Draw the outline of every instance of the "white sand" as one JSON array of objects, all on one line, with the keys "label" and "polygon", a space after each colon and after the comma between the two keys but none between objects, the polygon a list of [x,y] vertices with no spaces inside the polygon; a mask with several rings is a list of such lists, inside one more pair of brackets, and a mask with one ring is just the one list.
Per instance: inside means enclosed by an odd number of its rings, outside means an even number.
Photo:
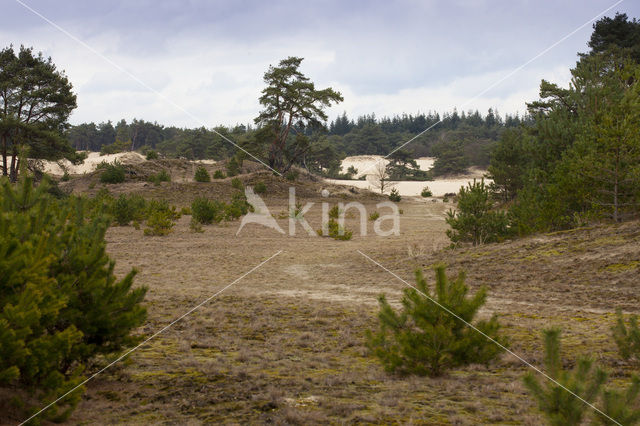
[{"label": "white sand", "polygon": [[[129,152],[105,155],[101,156],[98,152],[89,152],[87,157],[82,164],[74,165],[67,160],[53,161],[43,161],[43,171],[49,174],[60,176],[64,174],[64,167],[69,174],[82,174],[91,172],[95,170],[98,164],[104,161],[111,163],[116,159],[123,164],[137,164],[145,161],[145,157],[137,152]],[[11,157],[7,157],[7,163],[11,164]],[[2,160],[0,157],[0,165]]]},{"label": "white sand", "polygon": [[[474,178],[480,179],[485,172],[481,170],[472,170],[468,176],[461,176],[460,178],[444,179],[437,179],[433,181],[403,181],[395,182],[395,187],[402,196],[419,196],[425,186],[429,187],[435,197],[442,196],[447,193],[457,193],[461,186],[466,186],[468,182],[472,182]],[[373,179],[375,165],[382,160],[385,164],[390,162],[379,155],[364,155],[347,157],[341,163],[343,172],[345,172],[349,166],[353,166],[358,170],[357,177],[364,175],[370,175],[369,179]],[[349,186],[377,191],[368,181],[352,180],[341,180],[327,179],[330,183]],[[432,168],[436,158],[428,157],[421,157],[416,160],[420,169],[426,171]]]}]

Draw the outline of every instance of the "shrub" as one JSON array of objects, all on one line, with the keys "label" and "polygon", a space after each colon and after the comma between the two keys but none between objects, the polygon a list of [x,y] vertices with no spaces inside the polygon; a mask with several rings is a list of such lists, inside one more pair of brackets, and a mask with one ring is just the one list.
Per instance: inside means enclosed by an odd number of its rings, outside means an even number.
[{"label": "shrub", "polygon": [[132,220],[140,222],[146,217],[146,200],[141,196],[136,194],[128,196],[122,194],[112,202],[110,211],[116,223],[121,226],[127,226]]},{"label": "shrub", "polygon": [[61,177],[61,181],[65,182],[70,180],[70,178],[71,178],[69,174],[65,169],[63,176]]},{"label": "shrub", "polygon": [[231,181],[231,186],[235,189],[239,190],[240,191],[244,191],[244,186],[242,182],[239,178],[233,178]]},{"label": "shrub", "polygon": [[428,186],[425,186],[422,191],[421,194],[421,196],[425,198],[431,197],[434,195]]},{"label": "shrub", "polygon": [[180,212],[178,212],[175,206],[169,204],[167,200],[162,199],[158,200],[150,200],[147,204],[147,210],[146,215],[149,219],[155,212],[160,212],[172,220],[176,220],[180,218]]},{"label": "shrub", "polygon": [[389,196],[388,197],[390,201],[395,202],[399,202],[401,201],[401,197],[397,189],[395,188],[393,188],[390,192]]},{"label": "shrub", "polygon": [[107,163],[104,167],[103,165],[103,170],[100,176],[100,182],[105,183],[111,184],[120,183],[125,181],[125,169],[117,160],[110,164]]},{"label": "shrub", "polygon": [[162,182],[169,182],[171,181],[171,177],[167,170],[163,169],[157,174],[151,176],[149,180],[155,184],[155,185],[159,185]]},{"label": "shrub", "polygon": [[154,150],[148,150],[146,154],[146,160],[156,160],[159,158],[158,153]]},{"label": "shrub", "polygon": [[196,170],[194,177],[195,181],[198,182],[209,182],[212,180],[211,179],[210,175],[207,170],[204,166],[199,166]]},{"label": "shrub", "polygon": [[189,225],[191,232],[197,233],[201,233],[205,231],[204,230],[201,223],[196,220],[196,219],[192,217]]},{"label": "shrub", "polygon": [[369,215],[369,219],[370,221],[374,221],[378,219],[380,216],[379,212],[375,211]]},{"label": "shrub", "polygon": [[640,361],[640,330],[638,326],[638,319],[637,315],[631,315],[628,320],[628,327],[625,323],[624,317],[621,310],[617,309],[617,323],[612,329],[614,339],[618,347],[619,352],[622,358],[626,360],[632,359],[637,362]]},{"label": "shrub", "polygon": [[616,424],[609,419],[615,419],[618,424],[627,425],[632,425],[640,423],[640,413],[638,397],[640,393],[640,378],[637,376],[632,376],[632,382],[629,387],[624,393],[616,389],[607,389],[603,391],[602,400],[602,405],[601,410],[606,416],[596,412],[595,419],[597,422],[605,425],[612,425]]},{"label": "shrub", "polygon": [[296,180],[298,176],[298,172],[293,170],[287,172],[285,176],[286,180],[290,181],[294,181]]},{"label": "shrub", "polygon": [[[328,232],[326,236],[333,238],[336,240],[351,240],[353,232],[340,225],[335,219],[331,218],[327,224],[327,228]],[[319,236],[325,236],[323,230],[321,229],[316,231]]]},{"label": "shrub", "polygon": [[334,205],[329,211],[328,214],[329,218],[337,219],[339,217],[340,211],[338,205]]},{"label": "shrub", "polygon": [[[468,288],[464,282],[464,274],[460,273],[455,281],[446,277],[444,266],[440,265],[435,268],[436,277],[435,292],[429,289],[421,270],[416,270],[416,288],[405,289],[402,301],[403,307],[401,313],[396,313],[387,301],[384,295],[380,295],[379,329],[376,334],[367,331],[367,344],[374,355],[380,359],[387,371],[397,373],[436,376],[453,367],[475,363],[488,363],[501,353],[502,348],[465,324],[472,322],[477,312],[486,302],[486,290],[483,286],[472,298],[467,296]],[[504,345],[506,341],[498,334],[500,326],[495,315],[488,321],[478,321],[474,326],[487,336]],[[442,306],[446,307],[451,312],[445,311]],[[457,314],[458,318],[454,317],[450,312]]]},{"label": "shrub", "polygon": [[[146,310],[140,305],[146,292],[145,288],[132,289],[135,269],[119,281],[114,273],[114,264],[105,251],[105,236],[108,220],[104,214],[86,215],[86,200],[74,197],[55,199],[48,195],[46,180],[34,189],[32,177],[23,176],[15,187],[5,180],[0,183],[0,275],[2,283],[0,287],[0,383],[13,387],[21,387],[48,403],[68,391],[81,382],[84,365],[99,355],[106,355],[120,351],[122,347],[134,344],[140,339],[130,335],[131,331],[143,323],[146,317]],[[62,422],[71,412],[80,399],[82,393],[79,389],[43,413],[43,418]],[[33,412],[31,407],[23,405],[25,412]]]},{"label": "shrub", "polygon": [[265,184],[266,183],[259,181],[261,182],[257,182],[254,186],[254,192],[257,194],[262,194],[266,193],[267,188]]},{"label": "shrub", "polygon": [[180,213],[180,214],[184,216],[184,215],[188,215],[190,216],[192,214],[191,209],[189,206],[185,206],[181,208]]},{"label": "shrub", "polygon": [[216,179],[224,179],[226,177],[223,171],[219,170],[216,170],[213,175],[213,178]]},{"label": "shrub", "polygon": [[235,159],[235,156],[229,159],[227,163],[227,174],[230,178],[231,177],[238,175],[240,171],[240,168],[236,158]]},{"label": "shrub", "polygon": [[244,193],[238,191],[232,195],[232,199],[230,205],[223,204],[225,213],[223,218],[226,220],[231,220],[236,219],[243,215],[247,214],[249,210],[253,211],[253,207],[248,203],[246,197]]},{"label": "shrub", "polygon": [[446,232],[452,242],[469,241],[475,245],[499,241],[510,234],[508,218],[505,212],[492,210],[493,206],[489,189],[484,183],[484,179],[478,183],[475,179],[473,183],[469,183],[467,188],[461,187],[456,211],[451,210],[447,212],[446,222],[452,228]]},{"label": "shrub", "polygon": [[217,201],[207,199],[203,197],[198,197],[191,203],[192,218],[200,224],[210,224],[214,222],[219,223],[224,217],[224,205]]},{"label": "shrub", "polygon": [[172,219],[172,215],[171,211],[167,210],[153,210],[150,214],[146,222],[147,227],[144,230],[144,235],[161,236],[169,234],[175,224]]},{"label": "shrub", "polygon": [[[542,385],[532,371],[524,376],[524,382],[529,391],[537,401],[539,409],[545,416],[551,425],[578,425],[582,423],[584,414],[588,407],[584,402],[593,403],[597,397],[607,377],[607,373],[597,367],[593,367],[593,360],[586,358],[580,358],[572,371],[564,371],[560,354],[560,329],[548,329],[543,331],[545,351],[544,362],[546,373],[560,384],[560,385],[545,379]],[[579,396],[581,400],[565,389],[567,389]]]}]

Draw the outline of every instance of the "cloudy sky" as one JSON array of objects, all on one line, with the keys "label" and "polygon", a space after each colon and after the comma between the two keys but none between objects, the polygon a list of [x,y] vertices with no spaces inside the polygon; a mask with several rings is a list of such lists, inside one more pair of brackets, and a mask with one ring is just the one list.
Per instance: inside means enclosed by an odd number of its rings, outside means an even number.
[{"label": "cloudy sky", "polygon": [[[541,78],[566,85],[579,51],[584,51],[592,29],[591,22],[499,84],[494,84],[617,2],[613,0],[500,0],[313,1],[173,0],[103,0],[99,2],[80,0],[2,0],[3,23],[0,29],[0,45],[34,46],[66,71],[78,94],[78,107],[71,118],[73,123],[139,118],[160,123],[188,127],[250,123],[260,108],[257,100],[263,87],[262,75],[269,66],[288,56],[305,57],[301,70],[321,88],[330,86],[342,93],[346,101],[328,111],[331,119],[345,110],[350,117],[373,112],[378,116],[422,112],[497,108],[501,113],[525,111],[525,102],[535,99]],[[632,17],[640,17],[640,1],[625,0],[605,13],[613,17],[618,10]],[[47,18],[69,34],[65,33],[42,18]]]}]

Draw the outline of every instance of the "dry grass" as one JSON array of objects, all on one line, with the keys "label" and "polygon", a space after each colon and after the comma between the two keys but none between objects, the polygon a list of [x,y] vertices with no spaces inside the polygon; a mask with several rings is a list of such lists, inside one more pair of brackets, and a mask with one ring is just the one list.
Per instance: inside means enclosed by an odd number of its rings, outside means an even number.
[{"label": "dry grass", "polygon": [[[412,424],[538,424],[542,421],[521,382],[525,367],[508,355],[489,367],[473,365],[435,379],[387,375],[364,347],[364,331],[376,327],[377,295],[384,292],[396,304],[402,294],[403,284],[356,253],[361,250],[411,282],[413,268],[447,262],[451,273],[465,269],[470,287],[489,286],[489,301],[481,316],[498,312],[513,349],[535,364],[541,365],[540,329],[554,324],[563,326],[565,358],[569,366],[579,353],[592,353],[623,382],[630,375],[632,367],[620,361],[609,331],[616,307],[637,312],[640,300],[636,264],[640,257],[639,223],[601,227],[453,251],[441,249],[447,245],[442,217],[446,204],[402,201],[401,235],[383,238],[372,235],[372,224],[368,222],[369,235],[344,242],[308,236],[299,229],[296,237],[285,237],[259,225],[249,225],[236,237],[237,223],[206,227],[202,234],[188,232],[188,217],[183,217],[168,237],[145,237],[131,228],[117,227],[108,231],[108,248],[121,274],[134,266],[141,270],[136,282],[148,285],[149,322],[140,332],[150,334],[281,249],[285,252],[131,356],[127,363],[105,373],[89,384],[85,396],[69,422],[73,424],[261,424],[393,423]],[[320,202],[341,202],[343,194],[327,199],[318,197],[319,184],[310,182],[300,201],[318,203],[306,217],[313,229],[320,227]],[[268,184],[267,204],[273,214],[288,208],[278,182]],[[347,228],[358,229],[357,216],[347,219]],[[378,200],[364,198],[370,213]],[[163,184],[164,196],[171,196],[172,186]],[[286,231],[289,220],[281,218],[280,224]]]}]

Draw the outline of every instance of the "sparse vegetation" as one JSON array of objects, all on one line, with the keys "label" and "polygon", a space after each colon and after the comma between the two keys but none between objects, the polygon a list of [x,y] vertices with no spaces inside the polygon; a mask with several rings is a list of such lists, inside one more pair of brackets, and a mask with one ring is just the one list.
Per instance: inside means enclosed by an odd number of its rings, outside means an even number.
[{"label": "sparse vegetation", "polygon": [[422,191],[421,194],[421,196],[425,198],[431,197],[434,195],[428,186],[425,186]]},{"label": "sparse vegetation", "polygon": [[156,185],[160,185],[161,182],[170,182],[171,180],[171,176],[167,170],[166,169],[162,169],[161,171],[154,175],[150,176],[149,181],[153,182]]},{"label": "sparse vegetation", "polygon": [[239,178],[234,178],[231,180],[231,184],[232,188],[236,189],[240,191],[244,191],[244,186],[242,182]]},{"label": "sparse vegetation", "polygon": [[159,157],[157,151],[153,150],[148,150],[146,154],[146,160],[148,161],[153,160],[157,160]]},{"label": "sparse vegetation", "polygon": [[198,197],[191,203],[192,219],[201,224],[205,224],[218,223],[224,219],[224,206],[220,202],[201,197]]},{"label": "sparse vegetation", "polygon": [[155,236],[161,236],[169,234],[175,224],[172,219],[172,215],[170,211],[164,210],[153,210],[150,214],[146,222],[147,227],[144,230],[144,235]]},{"label": "sparse vegetation", "polygon": [[213,178],[216,179],[222,179],[226,178],[226,177],[225,173],[221,170],[215,170],[214,175],[213,173]]},{"label": "sparse vegetation", "polygon": [[374,221],[378,219],[380,216],[379,212],[375,211],[369,215],[369,219],[370,221]]},{"label": "sparse vegetation", "polygon": [[[346,241],[352,239],[353,232],[340,225],[338,221],[333,218],[330,218],[327,224],[327,236],[332,238],[338,240]],[[316,233],[320,236],[325,236],[325,235],[322,229],[318,229]]]},{"label": "sparse vegetation", "polygon": [[499,333],[500,325],[495,314],[489,321],[480,320],[473,325],[477,330],[470,328],[466,323],[472,323],[477,312],[486,303],[486,288],[480,288],[473,297],[467,297],[468,289],[464,282],[465,276],[461,272],[455,280],[448,279],[443,265],[435,267],[436,281],[434,291],[429,288],[421,270],[415,270],[416,286],[405,290],[402,302],[403,308],[398,314],[387,301],[384,295],[380,295],[379,329],[376,333],[367,332],[368,345],[372,354],[379,358],[387,371],[402,374],[411,374],[437,376],[451,368],[472,363],[488,363],[496,358],[502,352],[502,348],[486,338],[485,335],[504,345],[506,341]]}]

